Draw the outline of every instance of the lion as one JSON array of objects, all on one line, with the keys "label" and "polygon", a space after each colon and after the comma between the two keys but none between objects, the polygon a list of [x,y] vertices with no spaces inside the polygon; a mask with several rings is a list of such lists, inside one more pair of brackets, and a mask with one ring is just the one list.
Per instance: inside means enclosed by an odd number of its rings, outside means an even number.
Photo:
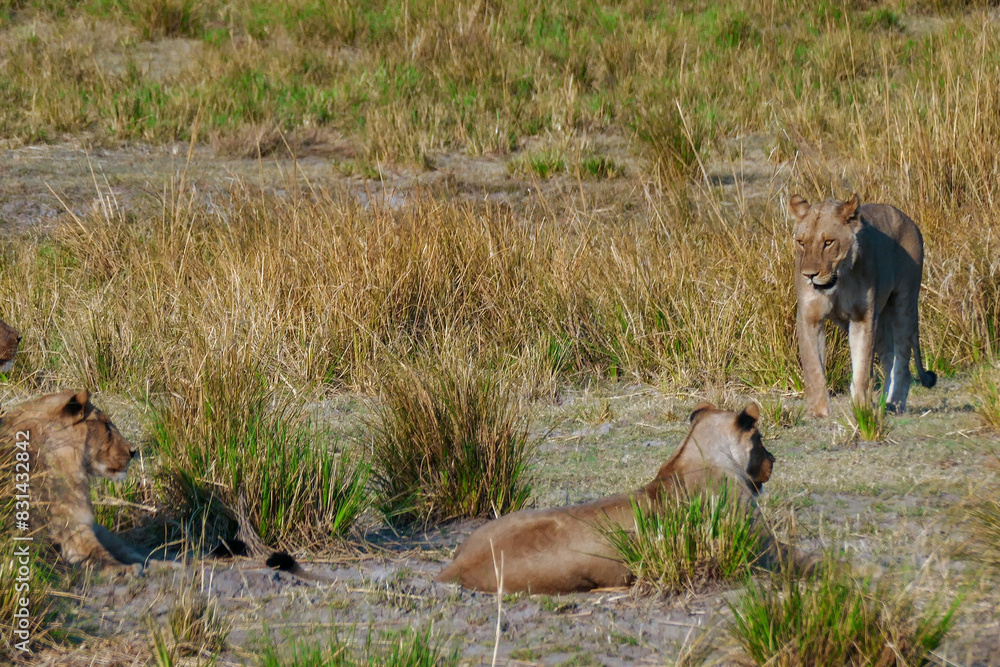
[{"label": "lion", "polygon": [[127,569],[137,573],[146,559],[95,522],[89,492],[88,476],[103,477],[118,481],[125,479],[129,464],[137,452],[105,414],[91,403],[88,391],[64,391],[46,395],[19,405],[0,419],[0,433],[4,447],[14,447],[17,455],[26,451],[26,462],[16,455],[17,466],[15,482],[25,484],[18,491],[27,490],[29,522],[33,533],[40,534],[71,564],[92,564],[103,570]]},{"label": "lion", "polygon": [[17,330],[0,320],[0,372],[7,373],[13,368],[13,362],[16,355],[21,338],[20,334]]},{"label": "lion", "polygon": [[752,402],[739,413],[718,409],[708,402],[696,406],[690,418],[692,427],[679,448],[664,464],[651,482],[639,490],[568,507],[519,511],[489,522],[472,533],[456,550],[453,562],[443,569],[435,580],[439,582],[455,582],[467,588],[497,593],[499,570],[503,593],[521,592],[557,594],[631,585],[632,576],[605,536],[607,530],[616,526],[627,526],[634,531],[634,501],[647,505],[665,493],[702,488],[714,478],[734,479],[748,496],[756,496],[771,475],[774,458],[763,445],[756,424],[760,410]]},{"label": "lion", "polygon": [[808,410],[816,417],[828,417],[830,412],[824,369],[825,341],[823,320],[830,320],[848,332],[852,367],[851,398],[858,404],[868,400],[874,354],[878,355],[885,377],[888,409],[903,413],[912,379],[909,365],[912,352],[922,386],[934,387],[937,376],[924,368],[919,343],[918,299],[922,280],[923,238],[916,224],[897,208],[882,204],[861,204],[857,193],[848,202],[832,198],[813,206],[797,193],[789,200],[789,210],[797,221],[794,234],[795,284],[797,299],[797,332]]}]

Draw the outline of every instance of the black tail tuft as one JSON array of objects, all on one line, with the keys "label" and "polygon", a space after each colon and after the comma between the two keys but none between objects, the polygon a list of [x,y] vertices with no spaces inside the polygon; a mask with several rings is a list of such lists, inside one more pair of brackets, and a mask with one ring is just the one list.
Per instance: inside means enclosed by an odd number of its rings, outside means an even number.
[{"label": "black tail tuft", "polygon": [[936,373],[932,371],[926,371],[926,375],[921,375],[920,380],[921,384],[926,388],[932,388],[936,385],[937,379]]},{"label": "black tail tuft", "polygon": [[225,559],[240,556],[244,557],[248,555],[249,551],[248,546],[242,541],[235,538],[230,540],[220,540],[220,543],[210,552],[209,556],[213,558]]},{"label": "black tail tuft", "polygon": [[286,572],[293,572],[298,569],[298,565],[294,557],[285,552],[274,552],[265,562],[266,566],[271,568]]}]

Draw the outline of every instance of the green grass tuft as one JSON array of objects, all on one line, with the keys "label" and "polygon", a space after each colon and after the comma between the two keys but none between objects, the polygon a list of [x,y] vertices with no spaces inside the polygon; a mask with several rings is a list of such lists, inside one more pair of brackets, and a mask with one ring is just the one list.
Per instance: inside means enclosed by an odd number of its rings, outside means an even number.
[{"label": "green grass tuft", "polygon": [[749,584],[744,594],[730,606],[735,618],[729,632],[757,664],[783,665],[869,665],[920,664],[930,651],[936,648],[952,624],[952,617],[960,598],[943,612],[932,606],[921,611],[917,609],[910,593],[893,591],[887,584],[858,580],[835,565],[820,568],[813,576],[798,580],[789,572]]},{"label": "green grass tuft", "polygon": [[870,398],[858,402],[852,401],[849,415],[842,420],[843,425],[852,433],[851,440],[857,438],[869,442],[881,442],[885,440],[891,430],[891,421],[887,414],[886,396],[883,392],[875,405]]},{"label": "green grass tuft", "polygon": [[637,587],[667,595],[695,589],[709,582],[738,580],[747,577],[761,550],[761,535],[750,506],[740,500],[738,492],[728,483],[687,497],[666,493],[649,505],[633,502],[635,532],[618,526],[608,528],[604,532],[635,578]]},{"label": "green grass tuft", "polygon": [[300,403],[275,397],[260,366],[232,352],[206,358],[201,372],[194,380],[180,386],[154,408],[152,420],[153,441],[161,460],[170,462],[169,481],[186,503],[188,520],[213,526],[215,532],[233,529],[225,524],[235,519],[246,532],[255,533],[267,545],[311,545],[344,535],[367,506],[366,469],[351,464],[302,418]]},{"label": "green grass tuft", "polygon": [[356,647],[334,635],[327,648],[312,643],[294,642],[288,649],[280,651],[273,644],[266,647],[259,662],[260,667],[360,667],[364,665],[377,665],[385,667],[456,667],[459,663],[460,653],[457,645],[449,652],[445,646],[448,640],[437,635],[431,626],[423,629],[413,629],[384,633],[376,638],[370,630],[362,646]]}]

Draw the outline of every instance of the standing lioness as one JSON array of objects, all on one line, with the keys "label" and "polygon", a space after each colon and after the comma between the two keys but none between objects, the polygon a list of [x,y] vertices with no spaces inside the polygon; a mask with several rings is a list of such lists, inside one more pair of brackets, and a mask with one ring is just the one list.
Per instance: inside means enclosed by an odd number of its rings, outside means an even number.
[{"label": "standing lioness", "polygon": [[851,398],[858,403],[868,399],[874,352],[878,354],[886,378],[887,406],[899,412],[904,411],[911,378],[909,364],[912,351],[923,387],[934,387],[936,374],[924,369],[919,345],[918,300],[922,277],[923,239],[915,223],[897,208],[881,204],[861,205],[857,193],[847,202],[831,198],[813,206],[797,194],[791,197],[788,208],[797,221],[794,238],[796,295],[798,300],[797,329],[805,390],[810,411],[814,416],[827,417],[830,413],[824,370],[825,337],[822,325],[827,318],[848,332],[852,366]]},{"label": "standing lioness", "polygon": [[628,585],[631,580],[630,573],[601,530],[616,525],[634,527],[633,501],[645,505],[679,486],[686,490],[694,490],[716,479],[731,478],[750,494],[756,495],[770,476],[774,458],[764,447],[756,427],[759,411],[755,404],[748,405],[741,413],[719,410],[705,402],[697,406],[691,416],[692,426],[685,440],[648,485],[636,491],[569,507],[517,512],[499,518],[477,529],[456,551],[454,561],[439,574],[436,581],[458,583],[468,588],[491,592],[498,590],[497,571],[501,573],[503,591],[554,594]]}]

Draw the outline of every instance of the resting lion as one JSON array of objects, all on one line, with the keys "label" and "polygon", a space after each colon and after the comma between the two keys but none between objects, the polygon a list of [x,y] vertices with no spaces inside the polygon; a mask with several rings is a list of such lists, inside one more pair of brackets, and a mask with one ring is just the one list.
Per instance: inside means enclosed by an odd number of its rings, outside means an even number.
[{"label": "resting lion", "polygon": [[91,563],[101,568],[115,569],[127,566],[136,571],[145,559],[95,522],[90,500],[88,476],[104,477],[117,481],[124,481],[129,463],[136,452],[107,416],[90,402],[88,392],[65,391],[44,396],[19,405],[0,420],[0,441],[4,447],[14,447],[17,455],[24,451],[28,453],[27,467],[18,455],[14,459],[23,464],[15,472],[24,473],[24,467],[28,468],[24,477],[15,477],[15,482],[25,483],[29,492],[28,511],[31,529],[52,544],[69,563]]},{"label": "resting lion", "polygon": [[0,372],[6,373],[12,369],[14,359],[16,355],[21,336],[17,330],[0,320]]},{"label": "resting lion", "polygon": [[697,406],[691,416],[691,429],[680,446],[649,484],[635,491],[569,507],[517,512],[499,518],[475,530],[456,551],[454,560],[435,579],[440,582],[456,582],[467,588],[496,593],[498,587],[495,566],[502,569],[503,592],[562,593],[630,585],[630,574],[602,532],[614,524],[634,526],[633,499],[646,503],[680,486],[687,490],[696,489],[721,476],[733,478],[751,494],[756,495],[770,476],[774,458],[764,447],[756,425],[760,410],[752,403],[740,413],[720,410],[706,402]]},{"label": "resting lion", "polygon": [[825,337],[822,324],[827,318],[848,332],[852,366],[851,399],[857,402],[868,400],[874,353],[878,355],[886,378],[887,408],[904,412],[911,379],[909,364],[912,351],[922,385],[929,388],[936,384],[936,375],[924,368],[919,345],[918,298],[922,279],[923,239],[915,223],[897,208],[881,204],[861,204],[857,194],[847,202],[835,199],[812,205],[799,195],[792,195],[788,208],[797,221],[795,232],[795,285],[798,303],[797,330],[808,407],[813,416],[824,417],[830,414],[824,370]]}]

